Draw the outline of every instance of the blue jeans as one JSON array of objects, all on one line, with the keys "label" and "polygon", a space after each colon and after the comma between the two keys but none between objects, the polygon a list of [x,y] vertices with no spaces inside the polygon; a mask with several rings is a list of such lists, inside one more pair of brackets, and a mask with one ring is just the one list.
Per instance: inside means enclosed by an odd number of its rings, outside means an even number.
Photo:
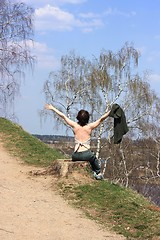
[{"label": "blue jeans", "polygon": [[94,172],[96,172],[96,174],[100,173],[100,166],[99,162],[94,153],[90,150],[85,150],[87,151],[78,152],[74,152],[72,155],[72,161],[86,161],[90,162],[91,167]]}]

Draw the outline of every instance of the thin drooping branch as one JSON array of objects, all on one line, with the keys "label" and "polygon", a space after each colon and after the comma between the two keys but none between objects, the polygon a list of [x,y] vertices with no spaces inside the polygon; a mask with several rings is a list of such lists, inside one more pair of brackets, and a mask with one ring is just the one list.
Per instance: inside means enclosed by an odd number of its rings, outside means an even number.
[{"label": "thin drooping branch", "polygon": [[6,117],[14,114],[11,111],[11,106],[14,106],[14,102],[20,91],[21,80],[24,76],[24,69],[28,66],[32,67],[35,61],[35,57],[31,55],[30,47],[27,41],[31,41],[33,36],[33,9],[24,3],[15,3],[9,0],[2,0],[0,3],[0,64],[0,115]]}]

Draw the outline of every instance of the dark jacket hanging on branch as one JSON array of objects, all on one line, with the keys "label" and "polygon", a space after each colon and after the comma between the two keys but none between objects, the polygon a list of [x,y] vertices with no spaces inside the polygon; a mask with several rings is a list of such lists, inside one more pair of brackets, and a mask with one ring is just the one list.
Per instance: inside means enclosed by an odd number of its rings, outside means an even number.
[{"label": "dark jacket hanging on branch", "polygon": [[115,144],[119,144],[122,140],[123,135],[125,135],[129,130],[126,122],[126,118],[124,112],[121,107],[117,104],[113,104],[112,108],[110,112],[109,116],[114,118],[114,142]]}]

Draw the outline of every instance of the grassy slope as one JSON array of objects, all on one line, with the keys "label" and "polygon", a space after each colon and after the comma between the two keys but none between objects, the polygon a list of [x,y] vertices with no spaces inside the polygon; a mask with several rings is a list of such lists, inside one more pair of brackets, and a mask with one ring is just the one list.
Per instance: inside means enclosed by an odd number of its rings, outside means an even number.
[{"label": "grassy slope", "polygon": [[112,228],[117,232],[123,235],[129,239],[144,239],[142,240],[152,239],[156,236],[159,237],[154,239],[160,239],[160,213],[160,208],[154,206],[149,202],[142,196],[129,189],[124,188],[112,183],[105,181],[99,181],[93,184],[80,186],[74,188],[74,195],[75,193],[74,201],[77,200],[75,204],[82,207],[86,213],[86,214],[104,224],[106,223],[110,223]]},{"label": "grassy slope", "polygon": [[3,118],[0,118],[0,137],[2,138],[6,148],[15,156],[19,157],[20,158],[25,162],[31,164],[44,166],[48,166],[54,160],[60,158],[64,158],[64,155],[59,151],[55,149],[52,149],[42,142],[25,131],[18,125],[11,122],[10,121]]},{"label": "grassy slope", "polygon": [[[96,181],[91,184],[67,186],[63,184],[63,194],[76,202],[76,205],[84,210],[88,216],[97,220],[108,227],[108,222],[115,231],[124,235],[129,239],[140,239],[146,240],[153,239],[155,240],[160,239],[160,208],[156,207],[153,205],[140,195],[129,189],[124,188],[106,181]],[[55,159],[64,157],[58,150],[49,148],[49,147],[31,135],[26,132],[19,126],[5,119],[0,118],[0,138],[2,139],[5,146],[12,154],[19,157],[27,163],[37,165],[47,166]]]}]

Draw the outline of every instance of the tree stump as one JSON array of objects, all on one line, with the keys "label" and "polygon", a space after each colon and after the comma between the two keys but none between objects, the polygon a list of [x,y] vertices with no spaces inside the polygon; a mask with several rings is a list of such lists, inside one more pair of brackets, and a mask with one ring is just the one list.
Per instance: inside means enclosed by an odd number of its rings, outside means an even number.
[{"label": "tree stump", "polygon": [[52,164],[50,166],[43,170],[30,171],[30,174],[33,175],[53,175],[57,177],[67,177],[68,175],[73,173],[73,171],[75,171],[80,170],[82,173],[83,169],[85,172],[86,170],[89,165],[90,164],[86,161],[75,161],[75,162],[70,159],[56,159],[58,160],[54,160]]},{"label": "tree stump", "polygon": [[66,177],[70,174],[75,170],[82,169],[86,169],[87,165],[88,167],[88,162],[86,161],[73,161],[70,159],[57,159],[57,160],[53,162],[53,164],[49,167],[52,169],[50,169],[53,173],[53,174],[58,176],[61,177]]}]

